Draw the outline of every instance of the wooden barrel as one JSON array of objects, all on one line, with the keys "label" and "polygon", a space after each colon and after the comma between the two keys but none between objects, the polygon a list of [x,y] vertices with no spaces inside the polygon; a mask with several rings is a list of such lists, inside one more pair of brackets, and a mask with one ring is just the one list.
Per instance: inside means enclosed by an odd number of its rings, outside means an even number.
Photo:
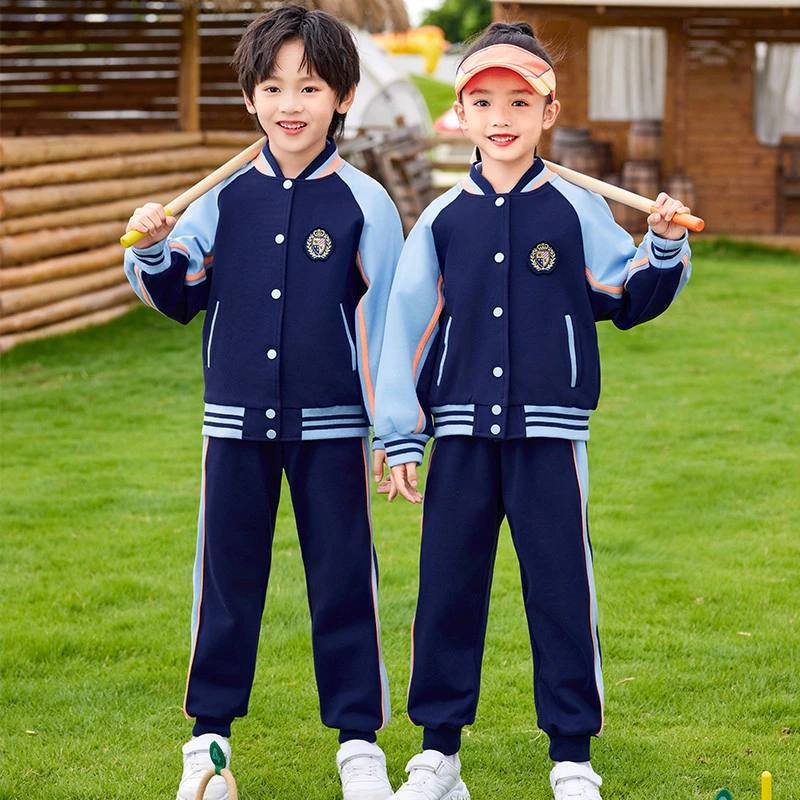
[{"label": "wooden barrel", "polygon": [[664,180],[664,191],[668,193],[673,198],[681,200],[686,206],[695,211],[695,202],[694,182],[691,177],[684,175],[671,175]]},{"label": "wooden barrel", "polygon": [[588,128],[559,127],[555,127],[552,131],[550,139],[550,149],[551,159],[557,163],[563,163],[563,160],[570,151],[589,147],[591,143],[590,132]]},{"label": "wooden barrel", "polygon": [[599,165],[599,172],[597,177],[607,174],[612,173],[614,168],[613,157],[613,146],[611,142],[603,141],[593,141],[592,146],[596,152]]},{"label": "wooden barrel", "polygon": [[[626,161],[622,166],[621,181],[622,188],[651,199],[655,199],[659,190],[659,174],[658,165],[651,161]],[[622,225],[632,233],[643,233],[647,230],[646,213],[630,209],[630,215],[626,214],[626,224]]]},{"label": "wooden barrel", "polygon": [[628,158],[632,161],[648,161],[661,162],[663,155],[663,137],[662,124],[660,120],[633,120],[630,125],[628,133]]}]

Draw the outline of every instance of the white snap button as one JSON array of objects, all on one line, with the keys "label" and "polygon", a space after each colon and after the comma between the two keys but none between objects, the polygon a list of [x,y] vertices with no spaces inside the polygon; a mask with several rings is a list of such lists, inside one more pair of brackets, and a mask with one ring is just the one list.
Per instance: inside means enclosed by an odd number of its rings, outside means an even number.
[{"label": "white snap button", "polygon": [[497,263],[501,263],[503,262],[505,257],[503,253],[499,252],[495,254],[494,259]]},{"label": "white snap button", "polygon": [[502,197],[498,197],[495,202],[495,205],[499,207],[503,205],[505,201],[506,200]]},{"label": "white snap button", "polygon": [[269,408],[271,409],[267,409],[265,413],[267,418],[271,419],[275,418],[276,414],[276,410]]},{"label": "white snap button", "polygon": [[281,244],[285,241],[285,237],[283,234],[279,234],[275,236],[275,241],[277,244]]},{"label": "white snap button", "polygon": [[500,433],[501,429],[500,425],[495,424],[493,425],[492,425],[490,429],[491,433],[496,435]]},{"label": "white snap button", "polygon": [[501,414],[502,412],[502,408],[501,406],[496,404],[492,406],[491,410],[493,415],[497,416]]},{"label": "white snap button", "polygon": [[270,360],[274,360],[277,356],[277,351],[274,349],[269,349],[267,352],[267,356]]},{"label": "white snap button", "polygon": [[276,300],[280,298],[281,296],[281,291],[278,289],[273,289],[271,293],[271,297]]},{"label": "white snap button", "polygon": [[493,310],[493,315],[496,317],[501,317],[503,314],[503,309],[500,307],[495,307]]},{"label": "white snap button", "polygon": [[292,181],[288,179],[284,181],[283,186],[284,189],[290,189],[292,186]]},{"label": "white snap button", "polygon": [[273,429],[269,429],[266,434],[268,439],[275,439],[277,435],[277,432]]},{"label": "white snap button", "polygon": [[502,367],[498,366],[494,368],[492,372],[494,376],[498,378],[502,377],[503,373],[503,371]]}]

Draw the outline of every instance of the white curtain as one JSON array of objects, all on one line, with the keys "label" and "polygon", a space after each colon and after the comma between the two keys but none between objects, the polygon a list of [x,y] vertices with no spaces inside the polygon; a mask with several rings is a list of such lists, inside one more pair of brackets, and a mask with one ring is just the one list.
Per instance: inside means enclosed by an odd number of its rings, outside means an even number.
[{"label": "white curtain", "polygon": [[644,27],[596,27],[589,30],[589,118],[595,120],[663,119],[666,72],[667,37],[665,29]]},{"label": "white curtain", "polygon": [[754,85],[754,127],[757,138],[762,144],[777,145],[783,135],[800,135],[800,44],[775,44],[757,43],[756,48],[755,76]]}]

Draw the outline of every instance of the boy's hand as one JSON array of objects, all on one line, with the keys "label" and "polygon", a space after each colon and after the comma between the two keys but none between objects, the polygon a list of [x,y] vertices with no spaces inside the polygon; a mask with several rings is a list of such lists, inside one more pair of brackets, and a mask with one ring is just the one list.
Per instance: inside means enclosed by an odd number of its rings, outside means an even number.
[{"label": "boy's hand", "polygon": [[172,216],[167,216],[162,205],[155,203],[147,203],[142,207],[136,208],[127,225],[126,231],[135,230],[147,234],[135,244],[137,249],[145,249],[166,238],[178,220]]},{"label": "boy's hand", "polygon": [[659,210],[650,214],[647,219],[648,224],[654,234],[666,239],[679,240],[685,235],[686,228],[670,221],[676,213],[689,213],[690,209],[679,200],[672,198],[667,194],[663,192],[658,195],[654,204]]},{"label": "boy's hand", "polygon": [[392,502],[399,493],[402,496],[412,504],[422,503],[423,499],[422,494],[416,489],[418,482],[416,471],[417,466],[416,462],[409,462],[391,467],[391,474],[392,484],[389,492],[388,501]]},{"label": "boy's hand", "polygon": [[379,484],[376,490],[378,494],[389,494],[392,484],[391,474],[385,477],[386,457],[385,449],[376,449],[373,453],[373,472],[374,480]]}]

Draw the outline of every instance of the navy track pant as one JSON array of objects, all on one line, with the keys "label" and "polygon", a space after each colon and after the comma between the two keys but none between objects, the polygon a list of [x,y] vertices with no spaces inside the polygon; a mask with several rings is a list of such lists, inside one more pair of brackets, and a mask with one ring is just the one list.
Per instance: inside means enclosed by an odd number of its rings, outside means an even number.
[{"label": "navy track pant", "polygon": [[413,660],[408,702],[409,719],[425,728],[423,746],[452,754],[459,748],[461,727],[475,721],[493,569],[500,525],[507,516],[518,559],[534,664],[534,695],[539,725],[550,737],[550,756],[555,760],[588,761],[591,736],[601,733],[603,692],[591,552],[586,515],[588,480],[585,442],[542,438],[496,441],[478,437],[453,436],[437,439],[431,454],[423,510],[419,596],[413,631]]},{"label": "navy track pant", "polygon": [[192,654],[185,699],[186,716],[198,718],[193,732],[229,735],[231,719],[247,714],[271,561],[271,552],[283,472],[289,483],[304,566],[312,624],[312,643],[322,722],[328,727],[357,732],[373,732],[382,728],[389,718],[388,692],[381,655],[377,600],[377,566],[370,520],[370,453],[368,441],[359,438],[267,443],[208,437],[204,442],[203,483],[198,529]]}]

